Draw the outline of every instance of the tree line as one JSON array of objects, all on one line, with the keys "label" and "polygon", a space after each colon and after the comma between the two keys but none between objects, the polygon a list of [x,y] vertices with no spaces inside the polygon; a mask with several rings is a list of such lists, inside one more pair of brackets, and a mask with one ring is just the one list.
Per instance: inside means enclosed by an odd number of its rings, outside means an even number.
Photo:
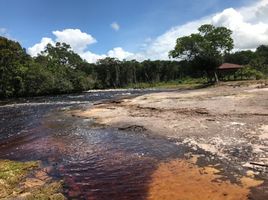
[{"label": "tree line", "polygon": [[242,51],[232,52],[234,46],[234,42],[232,38],[232,31],[225,27],[216,27],[210,24],[206,24],[199,27],[198,32],[187,36],[180,37],[177,39],[175,49],[169,52],[170,57],[174,58],[178,58],[189,62],[193,65],[196,70],[200,70],[204,72],[210,82],[218,82],[218,72],[217,68],[224,62],[229,62],[235,64],[239,64],[244,65],[244,68],[236,72],[235,76],[243,74],[248,78],[254,76],[258,78],[267,75],[268,67],[268,45],[263,45],[259,46],[255,52],[251,51]]},{"label": "tree line", "polygon": [[223,28],[219,29],[210,25],[205,25],[200,30],[199,35],[194,35],[178,38],[176,46],[174,50],[170,52],[170,56],[179,60],[167,61],[159,60],[155,61],[147,60],[140,62],[133,60],[129,61],[125,60],[121,61],[117,59],[108,57],[100,60],[96,63],[89,63],[82,59],[79,55],[72,51],[70,45],[63,43],[57,43],[53,47],[50,43],[46,46],[45,50],[35,57],[28,55],[26,51],[18,42],[10,40],[4,37],[0,37],[0,97],[4,98],[9,97],[31,96],[55,94],[79,92],[91,89],[118,88],[140,83],[151,83],[166,82],[188,78],[201,78],[213,75],[218,65],[223,62],[228,62],[249,66],[245,69],[260,73],[264,76],[268,74],[268,46],[262,45],[255,51],[241,51],[230,53],[233,46],[230,30]]}]

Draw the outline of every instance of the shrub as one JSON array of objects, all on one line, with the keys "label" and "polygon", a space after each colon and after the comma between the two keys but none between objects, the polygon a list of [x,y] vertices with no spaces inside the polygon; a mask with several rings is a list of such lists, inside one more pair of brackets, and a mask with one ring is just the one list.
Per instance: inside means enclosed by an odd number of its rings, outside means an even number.
[{"label": "shrub", "polygon": [[235,76],[239,77],[240,76],[243,80],[243,78],[246,79],[254,79],[258,80],[263,78],[264,77],[263,73],[259,71],[248,65],[243,68],[238,70],[235,74]]}]

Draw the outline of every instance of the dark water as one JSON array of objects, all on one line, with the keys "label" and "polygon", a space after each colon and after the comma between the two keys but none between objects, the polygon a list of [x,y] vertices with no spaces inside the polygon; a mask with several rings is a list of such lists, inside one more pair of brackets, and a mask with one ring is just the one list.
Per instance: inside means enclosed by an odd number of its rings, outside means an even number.
[{"label": "dark water", "polygon": [[28,99],[24,99],[17,102],[4,102],[0,107],[0,159],[12,159],[21,161],[36,160],[41,160],[44,167],[48,167],[52,168],[50,175],[57,179],[64,179],[64,194],[70,199],[145,199],[147,195],[148,186],[150,182],[150,177],[159,163],[172,158],[182,157],[188,149],[164,138],[154,137],[139,133],[120,131],[113,129],[109,129],[93,128],[91,119],[84,119],[68,116],[63,112],[70,109],[87,107],[98,100],[109,99],[124,95],[139,94],[147,93],[152,91],[126,91],[122,92],[103,92],[40,98]]}]

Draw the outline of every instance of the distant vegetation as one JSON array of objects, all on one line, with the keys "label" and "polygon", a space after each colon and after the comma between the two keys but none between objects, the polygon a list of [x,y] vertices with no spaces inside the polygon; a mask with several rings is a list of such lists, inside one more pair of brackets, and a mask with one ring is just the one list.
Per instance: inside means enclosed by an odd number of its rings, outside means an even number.
[{"label": "distant vegetation", "polygon": [[194,65],[197,70],[201,70],[205,72],[209,80],[212,81],[212,77],[214,77],[214,81],[218,83],[217,68],[222,62],[222,58],[234,48],[234,42],[231,36],[232,31],[224,27],[215,27],[209,24],[205,24],[207,25],[203,25],[198,29],[199,33],[193,34],[189,36],[185,36],[177,39],[176,45],[174,50],[170,51],[170,56],[173,58],[178,58],[189,61]]},{"label": "distant vegetation", "polygon": [[[257,48],[256,52],[250,51],[242,51],[231,53],[230,51],[233,47],[233,42],[231,38],[231,31],[223,27],[216,28],[210,25],[205,25],[199,28],[200,33],[180,38],[177,40],[177,44],[174,50],[170,52],[170,56],[174,58],[180,58],[181,61],[153,61],[147,60],[139,63],[135,60],[129,61],[120,61],[114,58],[107,58],[100,60],[95,64],[91,64],[82,59],[79,55],[72,51],[70,45],[63,43],[58,43],[54,46],[48,44],[44,52],[34,58],[28,55],[25,49],[23,49],[19,43],[0,36],[0,98],[43,95],[78,92],[90,89],[118,88],[127,87],[147,87],[153,85],[161,87],[165,83],[174,83],[172,84],[204,82],[204,77],[213,78],[217,79],[216,74],[216,67],[223,62],[228,62],[247,66],[239,72],[239,78],[261,78],[268,75],[268,46],[263,45]],[[198,81],[190,81],[195,78]]]}]

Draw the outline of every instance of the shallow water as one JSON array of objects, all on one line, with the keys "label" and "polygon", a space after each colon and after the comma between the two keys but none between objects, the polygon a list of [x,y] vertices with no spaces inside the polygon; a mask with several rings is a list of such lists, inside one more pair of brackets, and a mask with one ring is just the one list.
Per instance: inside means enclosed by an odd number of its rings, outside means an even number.
[{"label": "shallow water", "polygon": [[[0,102],[0,159],[9,159],[21,161],[39,160],[53,178],[64,180],[64,195],[69,199],[92,199],[96,200],[125,199],[161,199],[165,197],[169,199],[179,199],[194,194],[188,189],[201,190],[206,183],[207,188],[211,188],[211,195],[215,192],[224,194],[217,199],[225,199],[226,195],[233,195],[236,199],[236,192],[241,193],[241,187],[230,183],[221,182],[225,187],[218,185],[218,190],[214,190],[213,179],[219,175],[205,178],[199,173],[202,169],[190,164],[180,164],[190,153],[202,155],[198,165],[220,164],[219,160],[211,160],[210,155],[199,149],[194,151],[187,146],[176,141],[146,133],[128,132],[110,128],[96,128],[92,119],[74,117],[65,112],[74,109],[86,109],[98,101],[117,97],[148,93],[153,91],[112,91],[87,93],[78,95],[67,95],[51,97],[24,99],[13,101]],[[227,168],[230,173],[226,176],[230,181],[233,177],[231,166],[224,164],[219,167]],[[178,191],[175,186],[179,184],[194,185]],[[233,188],[233,192],[229,194],[226,188]],[[246,196],[250,190],[242,188]],[[195,186],[204,179],[201,185]]]},{"label": "shallow water", "polygon": [[178,157],[183,156],[187,149],[165,139],[157,137],[149,137],[148,135],[132,132],[127,132],[110,129],[92,128],[92,120],[78,118],[66,115],[65,111],[70,109],[92,105],[96,100],[108,99],[123,95],[146,93],[146,91],[131,91],[126,93],[125,91],[109,92],[99,93],[90,93],[79,95],[41,98],[22,100],[16,103],[8,102],[0,106],[0,114],[1,118],[0,125],[0,159],[11,159],[23,161],[32,160],[41,160],[44,167],[51,167],[50,174],[55,178],[64,179],[64,192],[68,199],[146,199],[151,175],[156,168],[158,163],[165,160]]}]

